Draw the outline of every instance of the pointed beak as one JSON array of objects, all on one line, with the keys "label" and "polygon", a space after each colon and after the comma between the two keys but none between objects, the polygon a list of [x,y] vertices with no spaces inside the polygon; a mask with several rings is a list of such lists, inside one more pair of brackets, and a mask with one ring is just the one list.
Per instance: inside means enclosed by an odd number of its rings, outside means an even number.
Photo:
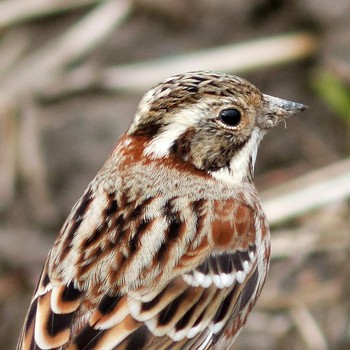
[{"label": "pointed beak", "polygon": [[268,95],[264,94],[263,95],[264,100],[268,103],[269,107],[270,108],[276,110],[281,109],[287,112],[291,115],[297,114],[303,111],[308,108],[308,106],[303,104],[298,103],[282,99]]},{"label": "pointed beak", "polygon": [[286,119],[291,116],[299,113],[303,111],[309,107],[306,105],[286,100],[275,97],[269,95],[263,94],[264,106],[264,112],[261,119],[260,123],[259,123],[262,128],[266,129],[270,129],[277,125],[281,121]]}]

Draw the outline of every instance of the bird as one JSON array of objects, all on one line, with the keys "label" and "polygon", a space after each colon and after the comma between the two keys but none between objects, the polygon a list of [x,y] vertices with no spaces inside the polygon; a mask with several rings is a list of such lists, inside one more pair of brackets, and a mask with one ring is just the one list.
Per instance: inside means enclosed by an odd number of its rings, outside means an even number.
[{"label": "bird", "polygon": [[142,98],[130,127],[119,139],[118,143],[101,169],[72,209],[47,257],[18,341],[17,350],[55,349],[94,350],[180,349],[184,350],[231,349],[259,296],[266,279],[270,257],[270,229],[254,181],[254,168],[258,147],[265,134],[279,123],[308,108],[304,105],[261,93],[259,89],[246,80],[234,75],[207,71],[196,71],[172,76],[149,90]]}]

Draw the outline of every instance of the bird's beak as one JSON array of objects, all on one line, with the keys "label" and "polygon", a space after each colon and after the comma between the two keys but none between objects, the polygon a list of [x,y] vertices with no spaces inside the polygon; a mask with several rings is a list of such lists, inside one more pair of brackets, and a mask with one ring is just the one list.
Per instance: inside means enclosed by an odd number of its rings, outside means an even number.
[{"label": "bird's beak", "polygon": [[264,108],[264,112],[259,124],[264,129],[270,129],[277,125],[280,121],[284,120],[293,115],[301,112],[308,108],[306,105],[286,100],[275,97],[269,95],[263,94]]},{"label": "bird's beak", "polygon": [[276,112],[281,109],[287,112],[288,112],[289,115],[293,115],[301,112],[308,108],[308,106],[303,104],[298,103],[282,99],[275,97],[269,95],[263,94],[264,101],[268,104],[270,109],[276,110]]}]

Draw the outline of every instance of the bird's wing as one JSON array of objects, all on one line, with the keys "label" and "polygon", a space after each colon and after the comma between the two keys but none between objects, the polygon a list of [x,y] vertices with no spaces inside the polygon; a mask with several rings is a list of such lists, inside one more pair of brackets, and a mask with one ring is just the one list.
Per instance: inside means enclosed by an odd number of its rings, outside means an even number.
[{"label": "bird's wing", "polygon": [[257,229],[256,216],[252,209],[235,200],[218,201],[198,200],[186,205],[182,198],[151,198],[142,203],[130,202],[124,197],[119,197],[114,193],[100,193],[96,196],[88,189],[72,211],[58,238],[45,266],[31,304],[17,350],[52,349],[158,349],[208,349],[223,336],[224,326],[229,324],[233,335],[245,320],[241,316],[243,309],[250,307],[249,302],[258,288],[259,275],[255,242]]}]

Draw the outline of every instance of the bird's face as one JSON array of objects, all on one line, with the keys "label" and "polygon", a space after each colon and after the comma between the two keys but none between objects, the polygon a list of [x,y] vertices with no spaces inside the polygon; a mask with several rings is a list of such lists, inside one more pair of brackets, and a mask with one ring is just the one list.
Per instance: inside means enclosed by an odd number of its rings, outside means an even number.
[{"label": "bird's face", "polygon": [[153,159],[162,158],[175,155],[179,160],[193,164],[195,168],[205,171],[217,178],[232,182],[251,180],[258,146],[265,133],[290,115],[302,111],[306,106],[262,94],[256,87],[247,81],[236,76],[206,72],[195,72],[171,77],[148,92],[141,101],[135,119],[128,132],[129,135],[147,137],[148,141],[144,150],[144,155]]}]

